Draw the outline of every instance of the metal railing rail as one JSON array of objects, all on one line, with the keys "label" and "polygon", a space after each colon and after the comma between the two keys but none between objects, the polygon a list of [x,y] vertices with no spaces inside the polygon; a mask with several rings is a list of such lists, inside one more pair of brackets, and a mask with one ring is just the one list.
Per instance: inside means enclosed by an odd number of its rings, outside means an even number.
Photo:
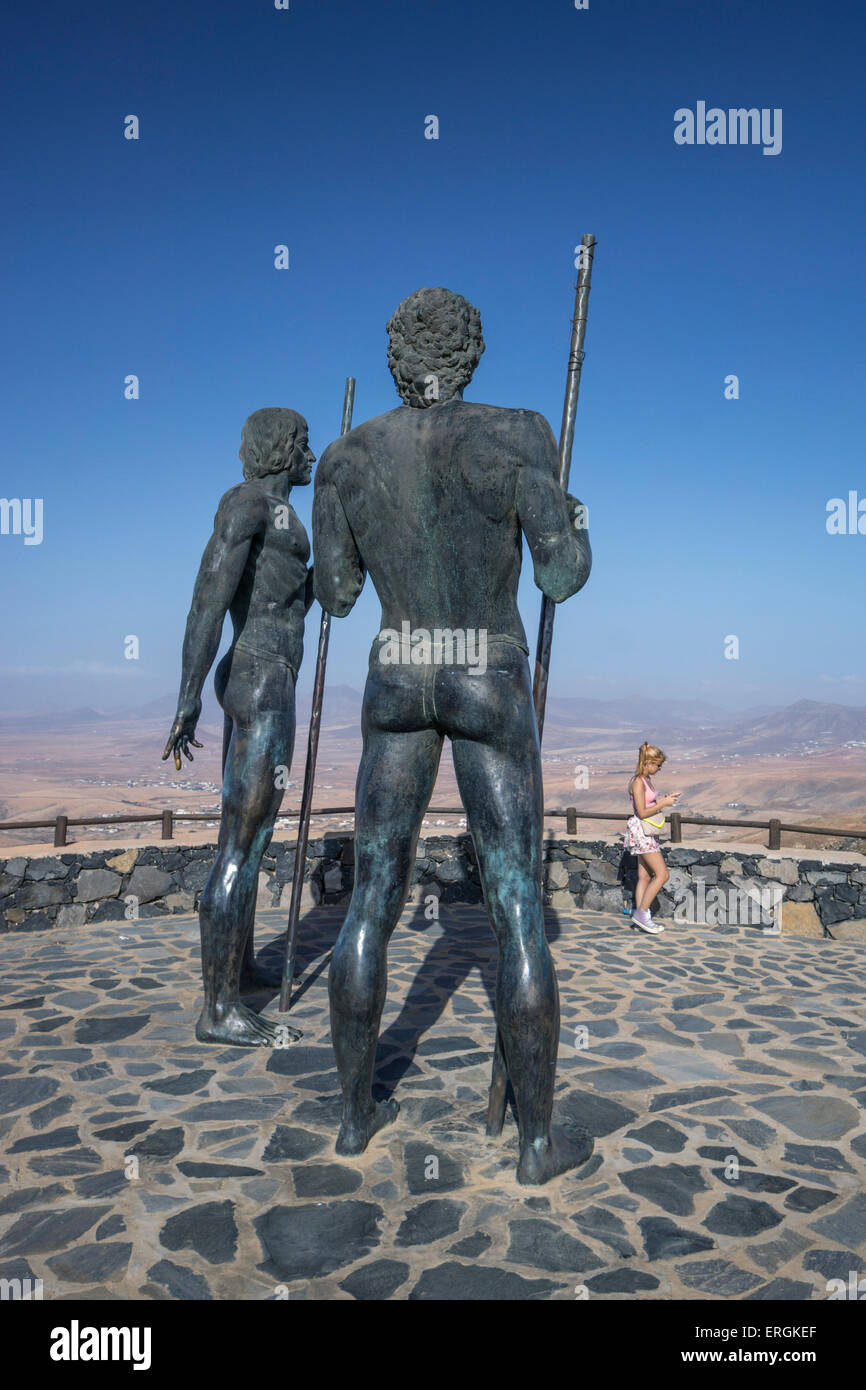
[{"label": "metal railing rail", "polygon": [[[54,819],[0,822],[0,831],[40,829],[54,829],[54,847],[66,847],[69,826],[97,827],[161,821],[161,840],[173,840],[175,827],[189,822],[220,821],[221,811],[180,813],[165,809],[160,811],[101,817],[73,817],[58,815]],[[767,821],[747,819],[734,820],[673,812],[669,817],[670,843],[682,843],[682,825],[690,825],[737,829],[754,828],[767,831],[769,850],[780,850],[782,832],[866,840],[866,829],[844,829],[784,822],[775,817]],[[593,820],[626,821],[631,817],[629,812],[597,811],[583,811],[573,807],[545,809],[545,818],[566,818],[566,834],[577,835],[577,820]],[[311,814],[317,817],[354,814],[354,805],[314,809]],[[466,816],[465,808],[447,808],[430,806],[425,815]],[[279,812],[278,819],[291,819],[299,814],[297,809]]]}]

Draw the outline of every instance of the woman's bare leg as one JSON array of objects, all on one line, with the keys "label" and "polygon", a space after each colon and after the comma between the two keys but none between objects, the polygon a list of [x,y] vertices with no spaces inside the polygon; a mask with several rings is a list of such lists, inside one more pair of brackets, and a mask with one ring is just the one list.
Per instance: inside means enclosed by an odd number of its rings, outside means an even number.
[{"label": "woman's bare leg", "polygon": [[669,872],[665,864],[661,851],[654,851],[639,855],[639,869],[644,868],[649,877],[639,904],[640,910],[648,911],[660,890],[669,879]]},{"label": "woman's bare leg", "polygon": [[643,896],[650,881],[651,875],[649,871],[643,862],[642,858],[638,858],[638,865],[637,882],[634,897],[634,906],[637,911],[643,909]]}]

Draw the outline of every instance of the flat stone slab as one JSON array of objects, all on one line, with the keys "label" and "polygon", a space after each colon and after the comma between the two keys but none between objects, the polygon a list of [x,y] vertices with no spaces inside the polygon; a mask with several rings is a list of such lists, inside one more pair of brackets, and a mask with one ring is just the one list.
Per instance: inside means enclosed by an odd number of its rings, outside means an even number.
[{"label": "flat stone slab", "polygon": [[[0,1277],[39,1277],[47,1298],[573,1301],[578,1285],[589,1299],[802,1300],[827,1298],[829,1281],[866,1268],[866,977],[862,946],[838,942],[831,955],[804,937],[763,938],[671,923],[662,938],[645,938],[614,913],[557,910],[547,932],[559,976],[562,1024],[554,1119],[583,1126],[596,1142],[591,1161],[538,1190],[516,1184],[516,1124],[510,1107],[501,1140],[486,1140],[484,1124],[494,1033],[495,946],[483,908],[442,904],[437,922],[408,907],[389,947],[389,985],[376,1071],[377,1094],[397,1097],[402,1111],[360,1157],[344,1158],[334,1148],[341,1102],[329,1027],[326,967],[346,909],[320,906],[301,918],[292,1022],[304,1033],[298,1045],[270,1050],[203,1046],[193,1036],[200,1003],[198,919],[189,915],[0,935],[0,1161],[8,1174],[0,1196]],[[278,964],[284,913],[264,910],[256,923],[259,952]],[[264,993],[250,1002],[275,1017],[276,1000]],[[154,886],[141,870],[142,896]]]}]

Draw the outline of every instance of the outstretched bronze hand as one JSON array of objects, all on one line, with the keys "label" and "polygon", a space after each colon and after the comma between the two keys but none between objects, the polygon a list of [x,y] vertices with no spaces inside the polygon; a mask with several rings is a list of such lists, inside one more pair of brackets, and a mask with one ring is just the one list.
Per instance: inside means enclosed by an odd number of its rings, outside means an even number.
[{"label": "outstretched bronze hand", "polygon": [[173,752],[175,768],[180,771],[182,766],[181,753],[190,761],[194,760],[193,755],[189,750],[190,745],[200,749],[203,745],[195,740],[194,736],[201,709],[201,701],[197,700],[194,704],[187,708],[179,707],[161,760],[166,760]]}]

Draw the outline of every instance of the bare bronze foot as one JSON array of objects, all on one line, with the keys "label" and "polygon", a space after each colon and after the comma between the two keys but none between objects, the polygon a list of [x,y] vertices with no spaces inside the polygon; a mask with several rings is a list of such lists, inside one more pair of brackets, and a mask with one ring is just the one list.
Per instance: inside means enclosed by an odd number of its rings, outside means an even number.
[{"label": "bare bronze foot", "polygon": [[375,1133],[395,1121],[399,1110],[399,1103],[392,1099],[376,1103],[373,1110],[363,1119],[359,1121],[349,1120],[344,1116],[336,1144],[336,1153],[343,1155],[356,1155],[362,1153]]},{"label": "bare bronze foot", "polygon": [[251,966],[242,966],[240,974],[240,981],[239,988],[241,993],[250,993],[259,990],[279,989],[282,983],[283,973],[278,965],[267,966],[254,961]]},{"label": "bare bronze foot", "polygon": [[537,1186],[545,1183],[554,1177],[581,1165],[588,1160],[593,1151],[593,1138],[576,1130],[572,1135],[557,1127],[551,1129],[547,1144],[540,1147],[529,1143],[521,1151],[517,1172],[517,1181],[523,1185]]},{"label": "bare bronze foot", "polygon": [[257,1014],[239,1002],[236,1004],[216,1007],[210,1011],[203,1009],[196,1026],[196,1037],[199,1042],[240,1046],[276,1046],[279,1027],[287,1028]]},{"label": "bare bronze foot", "polygon": [[288,1046],[293,1043],[298,1042],[303,1036],[302,1031],[295,1028],[284,1022],[279,1021],[275,1024],[276,1034],[273,1045],[277,1050]]}]

